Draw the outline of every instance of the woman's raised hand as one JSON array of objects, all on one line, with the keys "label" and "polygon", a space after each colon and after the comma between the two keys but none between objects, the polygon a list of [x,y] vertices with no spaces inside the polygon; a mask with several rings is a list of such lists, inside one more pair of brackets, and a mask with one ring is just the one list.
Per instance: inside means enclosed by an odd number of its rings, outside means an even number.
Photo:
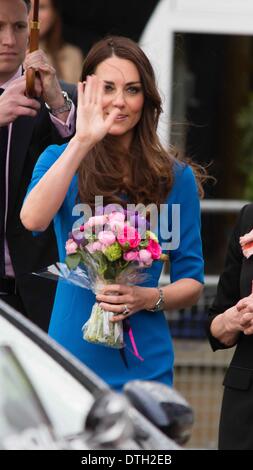
[{"label": "woman's raised hand", "polygon": [[78,98],[77,115],[75,139],[83,143],[89,143],[93,146],[102,139],[109,131],[115,119],[120,112],[119,108],[114,108],[108,115],[104,116],[102,103],[104,84],[103,80],[99,79],[96,75],[87,76],[87,81],[84,83],[78,82]]}]

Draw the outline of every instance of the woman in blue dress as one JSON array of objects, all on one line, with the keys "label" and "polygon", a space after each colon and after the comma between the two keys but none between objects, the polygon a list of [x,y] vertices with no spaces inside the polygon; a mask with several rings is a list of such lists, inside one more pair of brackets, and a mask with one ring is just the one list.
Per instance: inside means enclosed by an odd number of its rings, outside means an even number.
[{"label": "woman in blue dress", "polygon": [[[96,297],[91,291],[59,282],[49,330],[51,336],[104,379],[113,389],[120,390],[126,382],[133,379],[156,380],[171,385],[173,378],[173,349],[169,329],[163,311],[186,307],[196,303],[203,288],[203,263],[200,230],[199,192],[201,192],[201,172],[198,167],[180,161],[162,147],[156,132],[157,125],[161,110],[161,101],[156,86],[154,72],[148,59],[139,46],[128,38],[114,36],[100,41],[94,45],[85,60],[81,81],[78,85],[78,101],[76,133],[68,144],[61,146],[50,146],[39,158],[21,214],[21,220],[26,228],[33,231],[44,231],[53,218],[59,253],[60,261],[64,261],[66,254],[65,245],[78,214],[78,203],[84,203],[94,210],[95,196],[103,196],[103,204],[142,204],[146,207],[153,203],[158,209],[159,217],[157,231],[160,243],[169,242],[170,274],[171,284],[158,288],[162,265],[160,261],[155,262],[148,271],[151,280],[140,286],[115,285],[96,296],[102,308],[114,312],[113,322],[129,319],[141,360],[132,353],[128,334],[125,338],[127,367],[118,350],[86,342],[82,336],[82,326],[88,319]],[[178,218],[172,219],[176,207]]]}]

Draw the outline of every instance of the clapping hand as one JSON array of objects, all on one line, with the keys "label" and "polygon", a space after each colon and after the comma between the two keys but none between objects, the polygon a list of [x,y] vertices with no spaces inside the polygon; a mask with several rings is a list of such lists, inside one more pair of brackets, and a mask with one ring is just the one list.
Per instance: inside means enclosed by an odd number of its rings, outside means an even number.
[{"label": "clapping hand", "polygon": [[240,325],[244,334],[249,335],[253,334],[253,294],[250,295],[240,300],[236,305],[237,310],[240,312]]}]

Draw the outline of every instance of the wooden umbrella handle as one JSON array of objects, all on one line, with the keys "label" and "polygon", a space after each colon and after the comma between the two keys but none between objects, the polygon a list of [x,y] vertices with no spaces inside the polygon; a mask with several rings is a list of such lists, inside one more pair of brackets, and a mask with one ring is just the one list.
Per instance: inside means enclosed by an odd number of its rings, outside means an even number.
[{"label": "wooden umbrella handle", "polygon": [[[34,5],[33,18],[31,22],[30,39],[30,45],[29,52],[33,52],[39,49],[39,30],[40,28],[38,19],[39,15],[39,0],[34,0]],[[34,97],[35,95],[35,81],[36,73],[34,69],[33,68],[29,68],[26,72],[26,95],[30,97]]]}]

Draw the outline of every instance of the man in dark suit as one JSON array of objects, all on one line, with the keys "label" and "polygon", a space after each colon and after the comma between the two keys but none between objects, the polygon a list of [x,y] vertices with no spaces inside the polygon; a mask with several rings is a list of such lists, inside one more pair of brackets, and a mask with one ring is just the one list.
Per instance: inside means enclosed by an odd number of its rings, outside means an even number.
[{"label": "man in dark suit", "polygon": [[[66,93],[62,91],[54,69],[48,63],[47,58],[42,51],[35,51],[25,57],[29,38],[28,17],[30,6],[30,0],[0,0],[0,299],[8,303],[45,330],[48,326],[56,287],[53,282],[32,275],[30,274],[58,260],[58,254],[52,226],[44,233],[36,238],[23,227],[20,221],[19,214],[36,161],[43,150],[52,143],[62,143],[72,135],[74,130],[74,106]],[[32,67],[39,73],[36,79],[36,99],[28,98],[25,93],[26,86],[22,63],[25,69]],[[70,93],[74,93],[75,87],[68,85],[63,88]]]}]

